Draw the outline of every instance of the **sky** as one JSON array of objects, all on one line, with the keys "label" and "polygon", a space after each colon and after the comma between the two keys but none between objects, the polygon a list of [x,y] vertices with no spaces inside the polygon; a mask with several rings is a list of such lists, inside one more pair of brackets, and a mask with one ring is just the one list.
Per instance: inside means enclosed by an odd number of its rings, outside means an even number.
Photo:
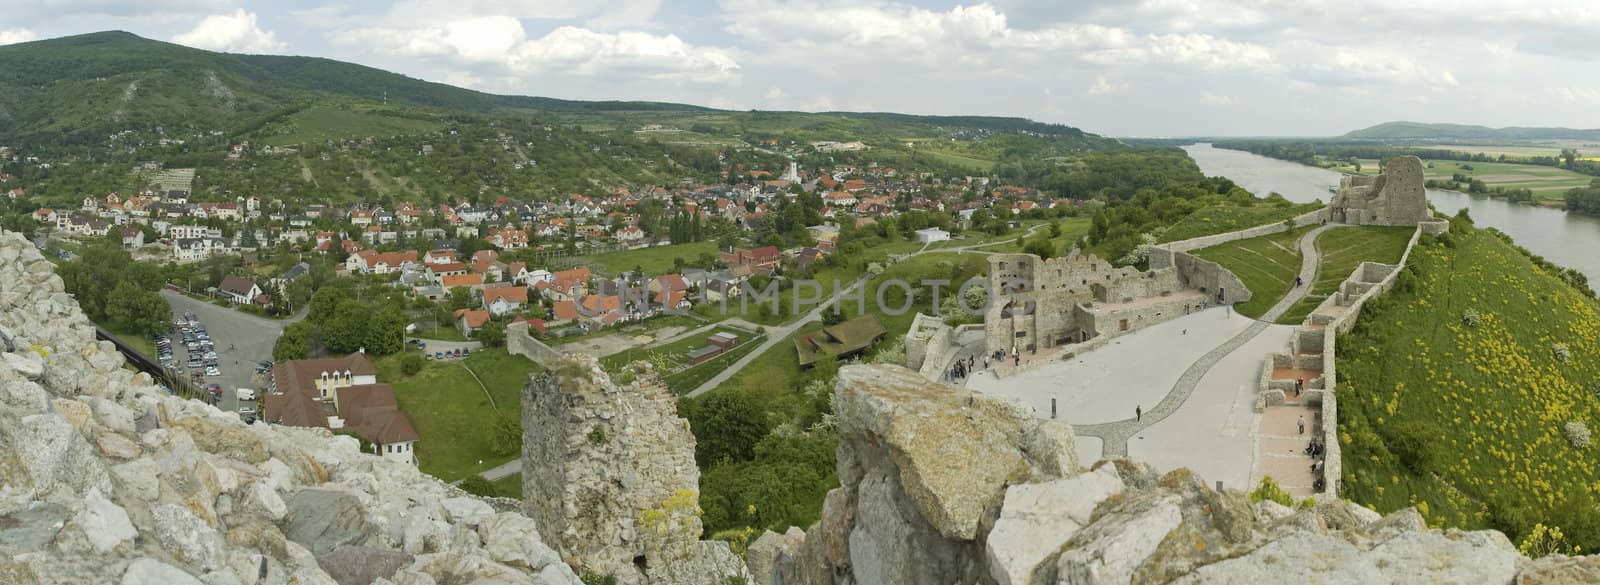
[{"label": "sky", "polygon": [[1115,136],[1325,136],[1395,120],[1517,126],[1600,128],[1600,0],[993,0],[977,3],[859,0],[403,0],[388,3],[359,0],[33,0],[0,23],[0,45],[112,29],[210,50],[328,57],[488,92],[579,99],[657,100],[744,110],[856,111],[1019,116]]}]

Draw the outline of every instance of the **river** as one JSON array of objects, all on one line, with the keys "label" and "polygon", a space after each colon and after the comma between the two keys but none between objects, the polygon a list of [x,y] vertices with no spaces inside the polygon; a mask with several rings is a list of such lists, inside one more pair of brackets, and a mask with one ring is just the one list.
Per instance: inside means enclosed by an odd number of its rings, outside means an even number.
[{"label": "river", "polygon": [[[1477,225],[1496,228],[1512,236],[1519,245],[1562,266],[1574,268],[1586,275],[1592,284],[1600,282],[1600,218],[1568,213],[1563,210],[1509,203],[1503,200],[1471,196],[1460,192],[1428,189],[1427,200],[1441,213],[1454,214],[1465,206]],[[1242,151],[1221,149],[1205,143],[1183,147],[1206,175],[1227,177],[1242,187],[1260,196],[1275,192],[1294,202],[1328,201],[1342,174],[1333,171],[1265,157]]]}]

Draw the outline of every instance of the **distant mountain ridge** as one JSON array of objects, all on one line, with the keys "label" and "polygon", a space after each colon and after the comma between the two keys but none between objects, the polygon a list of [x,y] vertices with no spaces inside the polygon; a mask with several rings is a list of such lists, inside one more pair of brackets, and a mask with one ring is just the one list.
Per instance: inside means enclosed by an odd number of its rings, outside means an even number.
[{"label": "distant mountain ridge", "polygon": [[1494,128],[1478,125],[1397,121],[1385,123],[1346,133],[1341,137],[1349,139],[1380,140],[1409,139],[1421,140],[1600,140],[1600,129],[1575,129],[1560,127],[1514,127]]},{"label": "distant mountain ridge", "polygon": [[[332,98],[358,103],[434,109],[429,115],[482,114],[523,111],[578,114],[671,112],[681,114],[723,111],[695,105],[644,101],[585,101],[518,95],[497,95],[414,78],[366,66],[318,57],[218,53],[150,39],[121,31],[109,31],[0,46],[0,134],[20,143],[90,143],[130,127],[218,131],[241,138],[269,123]],[[1013,117],[967,116],[929,116],[889,113],[830,112],[819,114],[882,122],[1063,136],[1095,143],[1117,143],[1072,127]]]}]

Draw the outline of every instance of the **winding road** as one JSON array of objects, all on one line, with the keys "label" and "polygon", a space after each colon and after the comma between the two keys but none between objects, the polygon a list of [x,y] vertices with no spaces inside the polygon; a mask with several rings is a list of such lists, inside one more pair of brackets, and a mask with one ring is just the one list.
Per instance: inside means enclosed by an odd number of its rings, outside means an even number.
[{"label": "winding road", "polygon": [[1340,224],[1327,224],[1316,228],[1303,235],[1298,244],[1302,259],[1299,275],[1304,284],[1293,288],[1255,323],[1202,356],[1188,367],[1163,399],[1137,419],[1129,419],[1097,424],[1073,425],[1075,434],[1101,438],[1103,446],[1103,459],[1127,456],[1127,443],[1129,438],[1169,417],[1184,404],[1202,379],[1217,363],[1264,331],[1308,293],[1315,280],[1320,258],[1314,242],[1326,230],[1344,226]]}]

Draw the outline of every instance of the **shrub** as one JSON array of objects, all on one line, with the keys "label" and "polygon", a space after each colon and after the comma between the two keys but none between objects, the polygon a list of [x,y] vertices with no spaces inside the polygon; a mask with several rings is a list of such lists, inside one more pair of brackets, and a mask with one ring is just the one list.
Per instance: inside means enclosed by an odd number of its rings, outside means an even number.
[{"label": "shrub", "polygon": [[1250,492],[1249,497],[1252,502],[1257,503],[1268,500],[1278,503],[1287,507],[1294,507],[1295,503],[1291,495],[1276,483],[1272,477],[1266,475],[1256,489]]},{"label": "shrub", "polygon": [[474,474],[462,480],[459,486],[462,490],[474,495],[485,497],[490,497],[495,496],[493,483],[477,474]]},{"label": "shrub", "polygon": [[1568,544],[1563,533],[1559,527],[1552,526],[1548,527],[1538,522],[1523,540],[1518,548],[1520,553],[1531,558],[1539,558],[1554,554],[1577,553],[1582,552],[1579,548]]},{"label": "shrub", "polygon": [[1556,359],[1561,362],[1569,362],[1572,358],[1572,353],[1569,347],[1564,343],[1554,343],[1551,347],[1553,353]]},{"label": "shrub", "polygon": [[1483,320],[1481,314],[1474,309],[1467,309],[1462,316],[1462,322],[1469,327],[1476,328],[1482,325]]},{"label": "shrub", "polygon": [[1563,427],[1563,432],[1569,442],[1574,448],[1581,449],[1587,449],[1591,443],[1591,436],[1590,431],[1585,423],[1580,421],[1568,421]]},{"label": "shrub", "polygon": [[424,367],[426,361],[421,354],[413,353],[407,353],[401,359],[401,369],[403,374],[407,376],[413,376],[420,372]]},{"label": "shrub", "polygon": [[502,414],[495,417],[490,429],[491,445],[491,450],[494,454],[503,456],[518,453],[522,445],[522,430],[520,417],[513,414]]},{"label": "shrub", "polygon": [[597,425],[590,432],[587,436],[588,441],[593,445],[598,447],[604,445],[607,439],[606,432],[602,427]]}]

